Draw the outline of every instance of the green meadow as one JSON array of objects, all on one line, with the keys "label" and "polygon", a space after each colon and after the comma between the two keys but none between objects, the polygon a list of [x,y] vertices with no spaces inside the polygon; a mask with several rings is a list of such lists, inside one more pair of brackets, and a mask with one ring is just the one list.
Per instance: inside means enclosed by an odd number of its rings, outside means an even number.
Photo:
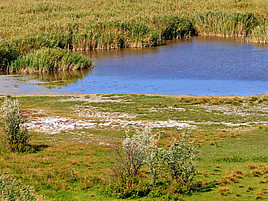
[{"label": "green meadow", "polygon": [[[0,158],[0,172],[14,176],[19,182],[34,188],[36,194],[42,195],[48,200],[120,200],[106,194],[103,189],[113,180],[113,170],[116,166],[116,149],[122,142],[127,132],[131,135],[144,128],[147,124],[151,124],[153,128],[152,133],[160,135],[160,145],[169,146],[173,138],[184,132],[188,132],[195,145],[200,153],[196,161],[197,165],[197,174],[193,181],[204,184],[212,182],[216,184],[210,188],[187,195],[180,195],[179,200],[253,200],[257,199],[264,200],[268,199],[267,179],[268,175],[268,129],[267,125],[268,107],[268,95],[256,96],[212,97],[131,95],[109,94],[102,95],[48,96],[40,96],[18,97],[21,105],[21,112],[28,117],[28,128],[32,137],[30,145],[34,151],[23,153],[15,153],[7,150],[3,141],[3,131],[0,130],[1,139]],[[141,198],[135,197],[127,200],[169,200],[164,197],[154,197],[146,196]],[[144,168],[141,172],[145,175],[149,174],[148,169]],[[74,128],[68,126],[76,124]],[[168,190],[172,192],[172,188]]]}]

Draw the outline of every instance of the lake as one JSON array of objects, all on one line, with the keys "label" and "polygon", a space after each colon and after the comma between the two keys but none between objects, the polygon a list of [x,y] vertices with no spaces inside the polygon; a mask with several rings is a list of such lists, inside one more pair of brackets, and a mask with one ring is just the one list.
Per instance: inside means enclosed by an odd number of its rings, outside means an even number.
[{"label": "lake", "polygon": [[241,95],[268,94],[268,46],[243,43],[237,43],[231,39],[227,39],[208,37],[195,37],[197,38],[174,41],[162,46],[150,48],[138,49],[102,50],[96,50],[81,53],[93,59],[95,67],[91,70],[72,72],[64,72],[52,74],[37,74],[25,76],[17,75],[0,75],[0,94],[46,94],[71,93],[75,94],[98,93],[134,93],[143,94],[206,95]]}]

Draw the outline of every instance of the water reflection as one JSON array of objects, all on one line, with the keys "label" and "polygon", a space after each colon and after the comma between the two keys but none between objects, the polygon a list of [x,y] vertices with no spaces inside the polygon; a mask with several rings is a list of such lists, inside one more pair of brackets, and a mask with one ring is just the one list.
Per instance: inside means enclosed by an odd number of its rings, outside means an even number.
[{"label": "water reflection", "polygon": [[111,59],[121,59],[125,57],[143,57],[147,54],[150,54],[159,53],[159,49],[156,47],[153,47],[149,48],[125,48],[121,49],[103,50],[93,50],[81,52],[80,53],[88,57],[94,59],[92,60],[105,61],[106,59],[110,60]]},{"label": "water reflection", "polygon": [[31,79],[37,80],[38,81],[34,84],[45,87],[47,89],[61,89],[62,87],[66,87],[70,84],[74,84],[78,82],[83,80],[84,78],[88,76],[88,75],[92,69],[89,69],[85,70],[67,71],[48,73],[41,73],[27,74],[26,76],[30,78]]}]

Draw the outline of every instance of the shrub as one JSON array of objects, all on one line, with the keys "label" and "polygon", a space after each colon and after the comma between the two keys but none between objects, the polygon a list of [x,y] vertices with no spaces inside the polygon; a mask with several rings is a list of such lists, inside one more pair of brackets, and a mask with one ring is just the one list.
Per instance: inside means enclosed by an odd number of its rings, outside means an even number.
[{"label": "shrub", "polygon": [[46,49],[37,50],[23,56],[11,63],[10,68],[11,71],[15,72],[19,71],[26,72],[50,72],[62,70],[79,70],[88,68],[92,67],[92,64],[90,59],[78,54],[65,50],[58,48],[53,49],[49,48],[44,48]]},{"label": "shrub", "polygon": [[188,136],[187,134],[183,134],[181,140],[177,142],[177,140],[175,140],[172,146],[166,151],[165,156],[165,161],[167,164],[171,177],[179,183],[186,186],[190,187],[191,184],[194,177],[196,173],[196,166],[194,162],[194,160],[197,156],[197,152],[195,148],[192,143],[188,143],[187,140]]},{"label": "shrub", "polygon": [[25,127],[23,129],[21,125],[25,122],[25,118],[20,114],[20,106],[18,100],[10,97],[6,97],[2,105],[2,109],[4,121],[5,140],[9,146],[9,148],[13,151],[23,151],[30,139],[30,136],[27,131]]},{"label": "shrub", "polygon": [[39,200],[39,201],[43,200],[41,196],[36,196],[34,191],[31,187],[22,185],[21,183],[9,175],[5,174],[0,174],[0,200],[7,201],[15,201],[19,200],[32,201]]},{"label": "shrub", "polygon": [[[158,140],[157,135],[151,135],[151,129],[148,125],[143,132],[136,134],[131,137],[127,135],[122,144],[122,151],[117,149],[119,168],[115,169],[116,179],[111,182],[105,191],[110,195],[122,198],[133,197],[141,197],[147,195],[151,197],[159,197],[169,194],[167,193],[180,194],[188,194],[195,189],[195,186],[192,181],[196,173],[196,166],[194,162],[197,152],[192,143],[187,143],[188,134],[183,134],[181,140],[175,140],[172,146],[167,149],[158,147],[157,144]],[[153,184],[150,184],[142,180],[142,175],[140,169],[143,167],[148,167],[153,178]],[[212,186],[206,187],[208,191]],[[167,173],[171,175],[171,177],[167,177]],[[203,186],[199,188],[203,190]]]},{"label": "shrub", "polygon": [[118,157],[117,160],[123,170],[124,174],[129,175],[137,175],[142,165],[144,164],[147,154],[148,151],[156,146],[156,142],[155,135],[151,135],[151,129],[148,125],[145,130],[141,133],[136,134],[131,137],[127,135],[122,144],[122,154],[119,149],[117,149],[117,153]]},{"label": "shrub", "polygon": [[0,42],[0,71],[8,71],[8,67],[12,61],[16,59],[18,55],[17,52],[16,48],[12,45],[7,42]]},{"label": "shrub", "polygon": [[164,155],[163,149],[157,148],[159,147],[154,147],[153,149],[149,149],[146,153],[146,157],[145,157],[144,161],[149,167],[151,175],[152,173],[153,179],[153,185],[155,185],[158,178],[163,172],[162,172],[164,168],[163,166],[164,162]]}]

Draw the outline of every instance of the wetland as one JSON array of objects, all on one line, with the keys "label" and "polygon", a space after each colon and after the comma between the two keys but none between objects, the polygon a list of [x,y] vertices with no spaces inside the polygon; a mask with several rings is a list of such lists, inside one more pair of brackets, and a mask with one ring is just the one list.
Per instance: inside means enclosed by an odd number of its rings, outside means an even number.
[{"label": "wetland", "polygon": [[268,46],[236,42],[232,39],[227,39],[208,37],[195,37],[197,38],[173,41],[163,46],[147,48],[137,48],[110,50],[92,50],[80,53],[87,57],[92,58],[95,66],[92,69],[67,72],[44,73],[23,75],[0,75],[2,88],[1,87],[0,94],[62,94],[66,93],[75,94],[102,93],[153,94],[194,95],[251,95],[264,94],[268,93]]}]

